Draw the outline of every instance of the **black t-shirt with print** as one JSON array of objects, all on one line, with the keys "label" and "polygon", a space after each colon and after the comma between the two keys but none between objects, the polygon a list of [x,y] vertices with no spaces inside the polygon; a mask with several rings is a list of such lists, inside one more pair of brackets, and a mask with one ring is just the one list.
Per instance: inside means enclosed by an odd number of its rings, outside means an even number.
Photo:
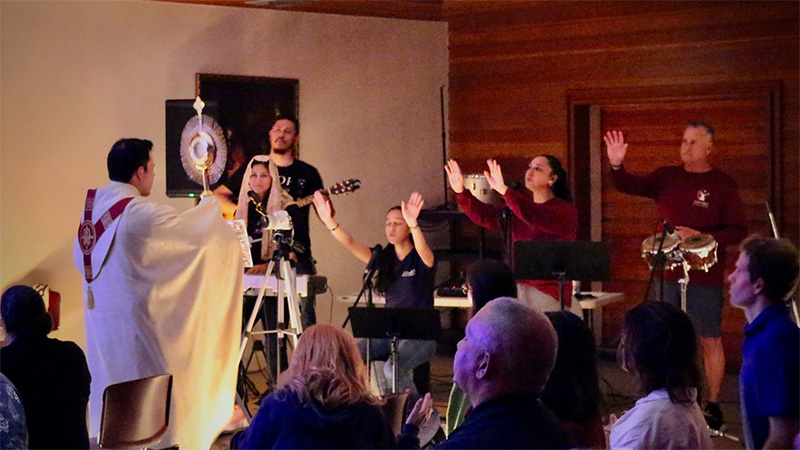
[{"label": "black t-shirt with print", "polygon": [[395,279],[385,292],[386,307],[393,308],[404,308],[427,309],[434,307],[435,267],[430,268],[426,266],[414,248],[402,261],[398,260],[391,244],[387,249],[392,248],[392,253],[395,254],[394,271]]},{"label": "black t-shirt with print", "polygon": [[[292,198],[296,200],[312,195],[315,191],[323,189],[323,182],[316,168],[300,160],[296,160],[288,167],[278,167],[281,186],[287,191]],[[294,231],[294,241],[305,249],[304,253],[298,253],[298,273],[306,272],[305,266],[310,263],[312,257],[311,253],[309,231],[309,216],[311,204],[303,207],[291,206],[286,209],[292,219]]]}]

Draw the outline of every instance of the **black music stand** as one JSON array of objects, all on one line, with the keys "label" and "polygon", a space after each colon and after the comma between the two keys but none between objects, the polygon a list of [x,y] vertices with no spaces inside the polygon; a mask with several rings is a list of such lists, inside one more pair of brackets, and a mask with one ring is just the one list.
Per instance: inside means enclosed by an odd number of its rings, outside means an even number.
[{"label": "black music stand", "polygon": [[610,244],[601,242],[575,241],[516,241],[514,251],[514,263],[515,277],[519,280],[529,279],[540,280],[559,280],[559,298],[562,310],[565,309],[564,285],[567,279],[574,280],[601,281],[609,280],[611,275],[610,256]]},{"label": "black music stand", "polygon": [[397,393],[398,365],[398,339],[415,340],[436,340],[441,333],[441,325],[439,313],[436,309],[375,308],[368,308],[350,307],[349,311],[354,337],[370,339],[391,339],[391,357],[394,361],[392,389],[393,393]]}]

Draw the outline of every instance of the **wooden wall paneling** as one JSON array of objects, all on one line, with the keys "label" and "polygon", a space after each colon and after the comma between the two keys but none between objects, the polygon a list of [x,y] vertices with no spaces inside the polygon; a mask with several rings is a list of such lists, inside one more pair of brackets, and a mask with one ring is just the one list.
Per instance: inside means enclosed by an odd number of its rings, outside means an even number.
[{"label": "wooden wall paneling", "polygon": [[[598,183],[584,176],[585,162],[575,158],[577,136],[569,111],[589,97],[603,105],[621,105],[651,101],[663,105],[663,121],[652,117],[638,124],[638,131],[656,151],[648,160],[630,162],[632,170],[645,171],[655,166],[676,162],[678,140],[685,124],[679,113],[681,98],[718,100],[723,92],[735,111],[717,110],[714,124],[741,123],[737,111],[760,115],[758,92],[769,92],[772,117],[765,127],[749,124],[737,127],[722,126],[714,163],[741,176],[739,182],[747,219],[754,229],[768,231],[763,204],[765,183],[770,183],[783,235],[797,243],[800,236],[800,53],[800,2],[763,1],[759,2],[641,2],[611,1],[599,2],[519,1],[468,2],[444,0],[444,16],[448,20],[450,51],[450,155],[479,162],[488,153],[521,160],[542,153],[551,153],[567,161],[581,213],[582,236],[586,236],[586,205],[612,202],[602,210],[622,239],[611,243],[635,249],[652,227],[617,225],[626,205],[638,216],[654,211],[652,204],[630,201],[616,209],[618,192],[584,193],[585,185]],[[605,290],[622,290],[638,300],[644,293],[639,280],[645,274],[639,254],[633,260],[615,259],[632,267],[623,277],[604,284]],[[725,305],[726,346],[735,347],[734,336],[741,336],[740,313]],[[626,308],[610,308],[603,321],[606,341],[614,337]],[[638,120],[637,110],[617,109],[625,118],[619,124]],[[762,169],[772,167],[772,173],[764,176]],[[771,136],[771,144],[758,137]],[[769,155],[761,150],[770,147]]]},{"label": "wooden wall paneling", "polygon": [[[798,26],[792,20],[792,6],[785,3],[777,6],[772,1],[773,5],[740,3],[734,8],[718,8],[714,7],[696,10],[697,14],[675,14],[675,8],[664,11],[638,14],[629,21],[626,16],[613,16],[613,28],[609,24],[609,18],[605,16],[598,16],[592,19],[530,23],[524,23],[514,26],[493,27],[489,24],[478,23],[468,29],[459,29],[459,21],[450,20],[451,40],[451,49],[458,52],[466,48],[471,53],[473,47],[511,43],[524,43],[537,40],[548,40],[557,34],[559,42],[572,44],[578,38],[598,39],[598,44],[604,39],[618,39],[623,36],[639,36],[643,41],[632,39],[633,44],[650,41],[647,36],[652,34],[680,30],[725,29],[740,29],[767,23],[773,28],[784,29]],[[681,39],[681,35],[672,34],[669,41],[674,45],[676,39]],[[743,37],[741,34],[723,36],[729,40]],[[686,11],[687,4],[683,4],[679,10]]]}]

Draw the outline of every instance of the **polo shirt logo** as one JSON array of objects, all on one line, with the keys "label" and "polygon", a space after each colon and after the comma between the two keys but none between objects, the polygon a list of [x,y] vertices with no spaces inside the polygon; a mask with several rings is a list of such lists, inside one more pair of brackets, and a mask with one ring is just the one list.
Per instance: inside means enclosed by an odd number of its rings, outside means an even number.
[{"label": "polo shirt logo", "polygon": [[415,268],[411,270],[403,271],[401,277],[411,277],[415,276],[416,272]]}]

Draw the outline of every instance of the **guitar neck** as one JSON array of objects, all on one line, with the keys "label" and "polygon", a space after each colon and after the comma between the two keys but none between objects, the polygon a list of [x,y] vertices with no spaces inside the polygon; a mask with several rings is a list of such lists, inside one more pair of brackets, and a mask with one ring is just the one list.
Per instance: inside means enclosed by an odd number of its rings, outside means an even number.
[{"label": "guitar neck", "polygon": [[[314,196],[313,194],[308,196],[298,199],[291,203],[289,204],[296,205],[299,207],[304,207],[313,203]],[[329,196],[330,195],[328,191],[329,190],[322,190],[323,195]]]}]

